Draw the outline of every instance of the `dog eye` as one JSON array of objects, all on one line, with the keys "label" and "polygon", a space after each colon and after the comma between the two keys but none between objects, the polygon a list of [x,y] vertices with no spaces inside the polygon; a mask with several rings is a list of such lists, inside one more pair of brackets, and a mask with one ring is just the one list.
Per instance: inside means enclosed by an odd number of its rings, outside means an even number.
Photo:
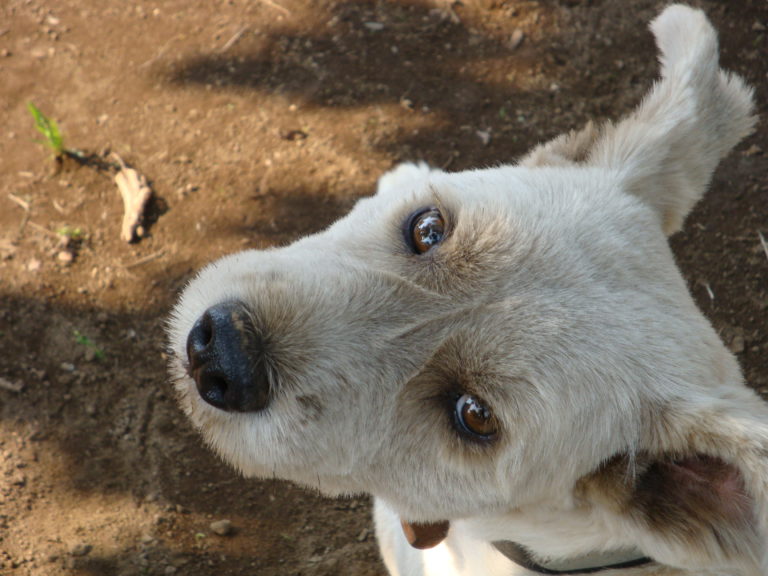
[{"label": "dog eye", "polygon": [[444,237],[446,228],[444,219],[440,211],[434,208],[431,208],[418,213],[411,217],[406,234],[406,240],[413,251],[417,254],[423,254],[442,241]]},{"label": "dog eye", "polygon": [[457,421],[460,427],[467,432],[483,439],[491,439],[498,433],[498,423],[495,417],[489,408],[474,396],[468,394],[464,394],[456,401],[455,413]]}]

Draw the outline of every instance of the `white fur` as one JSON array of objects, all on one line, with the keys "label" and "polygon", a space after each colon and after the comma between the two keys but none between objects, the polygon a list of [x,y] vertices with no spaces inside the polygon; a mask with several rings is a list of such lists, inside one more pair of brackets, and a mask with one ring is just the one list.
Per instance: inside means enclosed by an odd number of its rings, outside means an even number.
[{"label": "white fur", "polygon": [[[716,34],[702,12],[677,5],[667,8],[651,25],[661,51],[662,77],[636,111],[621,122],[566,135],[535,149],[517,165],[450,174],[421,165],[404,164],[381,178],[378,191],[327,230],[275,251],[239,253],[207,266],[185,290],[171,320],[172,371],[184,409],[214,449],[248,476],[278,476],[334,494],[366,492],[375,495],[377,532],[386,565],[393,576],[504,576],[528,574],[489,546],[494,540],[512,540],[543,557],[566,558],[590,552],[637,547],[658,562],[650,566],[624,570],[622,576],[760,575],[768,573],[768,409],[744,383],[738,365],[690,297],[666,241],[705,192],[718,161],[753,127],[751,92],[740,79],[718,69]],[[748,494],[757,539],[729,549],[708,532],[696,537],[659,528],[615,504],[610,493],[584,487],[615,455],[627,456],[626,484],[634,482],[644,457],[712,456],[738,470]],[[186,334],[208,307],[234,298],[247,304],[272,340],[282,376],[267,409],[254,413],[226,413],[202,402],[184,368]],[[449,385],[481,396],[500,421],[499,438],[491,445],[478,445],[457,434],[441,395]],[[402,236],[403,224],[415,210],[436,205],[448,219],[449,231],[443,243],[421,256],[409,253]],[[399,522],[452,522],[447,539],[434,549],[419,552],[406,544]]]}]

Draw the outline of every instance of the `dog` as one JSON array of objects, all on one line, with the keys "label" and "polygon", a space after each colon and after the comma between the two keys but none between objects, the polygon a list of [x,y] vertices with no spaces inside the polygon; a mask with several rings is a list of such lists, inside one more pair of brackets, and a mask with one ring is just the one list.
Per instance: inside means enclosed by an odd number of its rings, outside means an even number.
[{"label": "dog", "polygon": [[326,230],[277,249],[236,253],[207,266],[184,289],[169,321],[171,372],[181,405],[211,447],[246,476],[283,478],[334,495],[372,493],[377,536],[384,562],[392,576],[480,576],[603,573],[627,576],[768,575],[768,408],[744,382],[737,362],[692,300],[666,241],[705,192],[718,163],[754,126],[752,91],[738,76],[719,69],[717,35],[702,11],[672,4],[650,24],[660,52],[661,76],[635,111],[618,122],[572,132],[537,147],[516,164],[450,174],[421,164],[403,164],[381,178],[376,193]]}]

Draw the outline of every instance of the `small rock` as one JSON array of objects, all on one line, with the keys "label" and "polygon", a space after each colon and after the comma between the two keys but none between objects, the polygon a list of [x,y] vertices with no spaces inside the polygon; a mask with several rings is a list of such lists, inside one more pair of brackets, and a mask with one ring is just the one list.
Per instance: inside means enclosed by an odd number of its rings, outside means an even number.
[{"label": "small rock", "polygon": [[172,565],[167,565],[164,570],[164,574],[168,575],[169,576],[174,574],[178,571],[176,567]]},{"label": "small rock", "polygon": [[95,349],[91,347],[86,347],[84,351],[84,361],[89,363],[95,361],[97,357],[97,354]]},{"label": "small rock", "polygon": [[742,334],[736,333],[733,337],[728,347],[733,354],[739,354],[743,352],[745,348],[745,339]]},{"label": "small rock", "polygon": [[60,364],[61,371],[62,370],[66,372],[70,372],[70,373],[75,371],[75,365],[71,363],[65,362]]},{"label": "small rock", "polygon": [[67,250],[63,250],[58,252],[57,259],[61,264],[65,265],[69,265],[74,261],[74,256],[71,251]]},{"label": "small rock", "polygon": [[510,37],[508,44],[508,48],[511,50],[516,50],[520,46],[523,41],[525,37],[525,33],[522,29],[516,28]]},{"label": "small rock", "polygon": [[12,382],[6,378],[0,377],[0,389],[3,389],[15,392],[20,392],[24,387],[24,383],[20,381]]},{"label": "small rock", "polygon": [[363,542],[367,540],[370,533],[369,529],[365,528],[367,529],[363,529],[357,537],[357,541],[359,542]]},{"label": "small rock", "polygon": [[26,267],[29,272],[34,272],[38,271],[41,267],[41,261],[37,259],[34,258],[29,260]]},{"label": "small rock", "polygon": [[309,135],[304,131],[297,129],[292,130],[287,130],[280,133],[280,137],[285,140],[292,141],[298,141],[306,139]]},{"label": "small rock", "polygon": [[379,22],[365,22],[364,25],[368,30],[375,31],[380,31],[384,29],[384,24],[383,24]]},{"label": "small rock", "polygon": [[754,156],[762,154],[763,151],[761,147],[755,144],[752,144],[745,152],[744,150],[744,155],[747,156]]},{"label": "small rock", "polygon": [[761,32],[766,30],[766,26],[761,22],[759,21],[755,21],[752,26],[752,30],[754,31]]},{"label": "small rock", "polygon": [[223,520],[215,521],[210,524],[210,530],[214,533],[221,536],[227,536],[233,534],[233,528],[232,524],[230,520],[225,519]]},{"label": "small rock", "polygon": [[79,543],[72,547],[70,551],[70,555],[75,557],[79,557],[87,555],[92,549],[92,545],[84,543]]},{"label": "small rock", "polygon": [[480,139],[483,145],[484,146],[488,146],[491,141],[491,134],[490,130],[476,130],[476,134]]}]

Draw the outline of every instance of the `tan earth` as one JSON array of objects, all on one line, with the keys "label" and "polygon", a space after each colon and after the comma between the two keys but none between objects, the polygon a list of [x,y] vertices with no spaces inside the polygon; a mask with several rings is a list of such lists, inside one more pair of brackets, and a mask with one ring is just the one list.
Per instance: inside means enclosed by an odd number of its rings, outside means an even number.
[{"label": "tan earth", "polygon": [[[331,501],[285,483],[242,479],[208,452],[179,411],[165,375],[163,322],[176,294],[198,266],[231,251],[280,245],[324,227],[373,190],[377,176],[400,161],[419,159],[453,170],[511,161],[537,142],[593,118],[616,117],[634,106],[656,74],[654,46],[645,25],[665,2],[615,0],[465,1],[135,0],[0,0],[0,574],[21,575],[384,575],[371,530],[368,498]],[[768,236],[768,131],[765,123],[721,165],[709,194],[673,242],[693,295],[743,364],[748,381],[763,394],[768,390],[768,255],[757,234]],[[722,34],[723,61],[756,87],[759,110],[768,118],[768,4],[765,0],[695,1],[707,11]],[[120,241],[122,202],[114,182],[111,151],[146,176],[155,192],[139,242]],[[86,166],[70,158],[57,174],[26,107],[29,100],[61,125],[65,146],[91,155]]]}]

